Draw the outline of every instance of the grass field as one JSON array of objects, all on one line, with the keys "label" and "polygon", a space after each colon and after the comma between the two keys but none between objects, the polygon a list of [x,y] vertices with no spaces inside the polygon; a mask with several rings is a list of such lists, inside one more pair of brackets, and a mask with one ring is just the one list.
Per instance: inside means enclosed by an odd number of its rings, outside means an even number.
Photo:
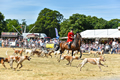
[{"label": "grass field", "polygon": [[[0,80],[89,80],[95,80],[102,79],[107,80],[111,78],[114,80],[114,76],[116,78],[118,77],[119,79],[120,71],[120,55],[118,54],[105,54],[106,62],[101,62],[104,64],[109,66],[107,67],[101,67],[103,71],[101,73],[97,65],[87,64],[82,68],[82,71],[79,71],[80,67],[78,68],[75,67],[83,60],[75,60],[73,61],[71,66],[65,64],[68,62],[65,60],[64,60],[59,63],[54,55],[52,59],[50,56],[48,58],[44,57],[45,58],[34,56],[35,57],[30,57],[32,58],[31,61],[27,61],[27,60],[23,62],[23,67],[20,69],[16,69],[16,71],[12,70],[9,65],[10,64],[6,63],[5,64],[8,69],[5,69],[1,64],[0,67]],[[5,54],[6,50],[10,50],[8,51],[8,55],[9,55],[13,54],[13,50],[10,48],[0,48],[0,56],[3,57],[8,57]],[[89,53],[83,53],[83,54],[82,58],[91,57],[95,57],[92,55],[87,54]],[[13,67],[16,67],[16,63],[14,63]],[[78,56],[80,55],[75,55]]]}]

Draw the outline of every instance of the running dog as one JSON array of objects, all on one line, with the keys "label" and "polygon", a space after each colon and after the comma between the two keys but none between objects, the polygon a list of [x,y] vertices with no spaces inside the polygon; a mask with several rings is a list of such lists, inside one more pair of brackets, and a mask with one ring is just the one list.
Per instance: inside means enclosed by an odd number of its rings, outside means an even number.
[{"label": "running dog", "polygon": [[13,48],[14,52],[14,54],[18,54],[19,53],[20,55],[21,57],[24,50],[22,49],[23,50],[18,50]]},{"label": "running dog", "polygon": [[6,50],[6,54],[8,57],[8,61],[10,62],[10,66],[13,70],[13,62],[15,61],[17,63],[17,67],[15,69],[14,67],[14,71],[20,64],[21,66],[19,68],[19,69],[23,66],[22,63],[25,59],[26,60],[30,61],[31,57],[30,59],[30,56],[8,56],[7,52]]},{"label": "running dog", "polygon": [[97,57],[97,55],[103,55],[104,54],[104,50],[100,51],[94,51],[92,50],[88,53],[90,54],[94,54],[95,57]]},{"label": "running dog", "polygon": [[52,55],[51,55],[54,51],[55,50],[51,50],[47,53],[44,53],[46,57],[51,56],[52,59]]},{"label": "running dog", "polygon": [[57,54],[57,57],[60,53],[61,55],[60,50],[56,51],[54,51],[55,58]]},{"label": "running dog", "polygon": [[109,67],[104,65],[100,62],[102,61],[105,62],[106,61],[105,57],[100,56],[99,58],[86,58],[81,62],[83,63],[78,64],[77,69],[79,65],[81,65],[80,70],[80,72],[82,68],[86,63],[90,62],[89,63],[96,65],[98,65],[98,66],[100,70],[101,71],[102,71],[100,65],[105,67]]},{"label": "running dog", "polygon": [[104,55],[104,50],[100,51],[98,51],[97,54],[100,55]]},{"label": "running dog", "polygon": [[76,56],[72,56],[63,55],[61,56],[61,60],[62,60],[66,59],[68,62],[69,63],[65,65],[69,65],[70,63],[70,67],[73,60],[79,60],[80,58]]},{"label": "running dog", "polygon": [[4,62],[8,62],[9,64],[8,58],[0,57],[0,63],[7,69],[4,63]]},{"label": "running dog", "polygon": [[25,50],[25,54],[28,54],[29,52],[30,56],[33,55],[32,52],[37,50],[36,49],[36,48],[31,49],[33,50],[27,50],[29,49]]},{"label": "running dog", "polygon": [[32,54],[35,55],[35,54],[39,57],[41,56],[39,55],[43,52],[41,51],[32,51]]},{"label": "running dog", "polygon": [[[68,51],[65,53],[69,55],[72,54],[72,51],[70,50],[65,50]],[[73,57],[74,56],[79,53],[78,52],[77,50],[73,52]]]}]

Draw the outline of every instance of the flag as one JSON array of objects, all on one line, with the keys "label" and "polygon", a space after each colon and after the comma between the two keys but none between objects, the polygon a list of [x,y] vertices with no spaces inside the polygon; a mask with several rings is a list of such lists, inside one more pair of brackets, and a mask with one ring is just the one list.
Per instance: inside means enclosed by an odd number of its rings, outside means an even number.
[{"label": "flag", "polygon": [[57,27],[56,29],[55,27],[56,37],[59,38],[58,33]]}]

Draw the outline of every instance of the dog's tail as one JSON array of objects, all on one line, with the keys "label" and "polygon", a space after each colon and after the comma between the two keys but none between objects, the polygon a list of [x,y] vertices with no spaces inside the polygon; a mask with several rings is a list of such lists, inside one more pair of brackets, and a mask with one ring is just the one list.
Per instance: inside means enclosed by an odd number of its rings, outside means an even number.
[{"label": "dog's tail", "polygon": [[6,54],[8,56],[7,52],[9,51],[7,49]]}]

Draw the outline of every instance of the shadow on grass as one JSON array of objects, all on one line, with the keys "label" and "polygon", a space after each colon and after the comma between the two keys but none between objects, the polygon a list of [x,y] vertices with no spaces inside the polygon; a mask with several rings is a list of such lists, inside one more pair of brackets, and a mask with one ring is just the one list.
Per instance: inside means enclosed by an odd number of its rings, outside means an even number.
[{"label": "shadow on grass", "polygon": [[34,70],[26,69],[20,69],[18,70],[15,71],[32,71]]}]

